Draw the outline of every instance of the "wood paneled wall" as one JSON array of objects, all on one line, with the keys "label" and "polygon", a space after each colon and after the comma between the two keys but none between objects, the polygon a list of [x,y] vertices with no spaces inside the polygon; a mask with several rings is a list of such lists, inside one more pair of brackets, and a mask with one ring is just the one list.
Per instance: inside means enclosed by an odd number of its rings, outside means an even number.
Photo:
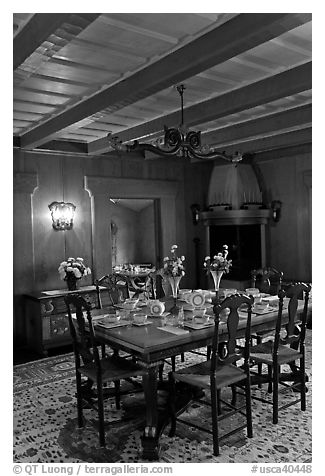
[{"label": "wood paneled wall", "polygon": [[[65,288],[65,283],[60,281],[57,270],[59,263],[70,256],[81,256],[93,271],[92,275],[83,280],[83,285],[91,284],[94,279],[110,271],[111,263],[110,228],[109,196],[153,198],[161,200],[162,240],[162,251],[165,255],[173,243],[184,241],[184,165],[182,161],[145,160],[133,156],[123,157],[118,156],[80,157],[37,152],[25,152],[14,150],[14,283],[14,327],[17,344],[23,343],[25,332],[22,294],[29,292]],[[65,232],[53,230],[48,204],[56,200],[70,201],[77,206],[73,229]]]},{"label": "wood paneled wall", "polygon": [[[23,294],[44,289],[62,289],[66,286],[59,278],[57,269],[60,262],[69,256],[82,256],[93,271],[93,275],[86,279],[83,284],[90,284],[94,278],[109,271],[111,261],[110,232],[110,216],[108,208],[109,191],[114,191],[113,196],[125,197],[160,198],[162,204],[160,212],[162,225],[161,236],[163,255],[168,254],[171,245],[177,242],[181,254],[186,256],[186,275],[182,281],[182,287],[196,287],[195,241],[199,239],[199,270],[202,287],[205,283],[203,270],[201,266],[205,252],[205,227],[200,223],[196,225],[192,224],[191,203],[199,203],[202,209],[206,204],[209,181],[213,164],[207,163],[186,164],[182,161],[157,159],[151,160],[128,156],[79,157],[47,153],[14,151],[14,289],[15,335],[18,344],[24,342]],[[293,155],[273,154],[266,157],[256,155],[256,163],[263,178],[269,198],[283,201],[281,221],[267,227],[267,263],[283,270],[287,279],[311,280],[311,238],[310,234],[311,220],[311,151]],[[55,200],[72,201],[77,206],[73,230],[67,232],[56,232],[52,228],[48,205]],[[104,188],[96,191],[93,186],[85,185],[85,177],[91,180],[101,180]],[[110,189],[105,190],[105,182]]]}]

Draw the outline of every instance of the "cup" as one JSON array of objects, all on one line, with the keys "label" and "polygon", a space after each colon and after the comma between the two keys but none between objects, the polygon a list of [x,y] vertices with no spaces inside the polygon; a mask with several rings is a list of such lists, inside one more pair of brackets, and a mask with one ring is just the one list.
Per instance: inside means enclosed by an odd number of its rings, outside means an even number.
[{"label": "cup", "polygon": [[254,309],[257,311],[263,311],[268,309],[269,308],[269,304],[265,302],[259,302],[254,304]]},{"label": "cup", "polygon": [[143,324],[145,323],[147,319],[147,315],[143,313],[135,313],[133,316],[133,321],[137,324]]},{"label": "cup", "polygon": [[106,317],[107,322],[110,323],[116,323],[120,320],[120,316],[116,314],[108,314]]},{"label": "cup", "polygon": [[135,299],[130,298],[126,299],[123,305],[124,308],[127,309],[131,310],[135,308],[138,302],[138,299]]},{"label": "cup", "polygon": [[206,313],[206,308],[202,307],[198,307],[200,308],[195,308],[194,312],[193,310],[195,316],[202,317],[204,317]]},{"label": "cup", "polygon": [[257,296],[255,295],[260,294],[260,290],[257,288],[246,288],[245,291],[248,295]]}]

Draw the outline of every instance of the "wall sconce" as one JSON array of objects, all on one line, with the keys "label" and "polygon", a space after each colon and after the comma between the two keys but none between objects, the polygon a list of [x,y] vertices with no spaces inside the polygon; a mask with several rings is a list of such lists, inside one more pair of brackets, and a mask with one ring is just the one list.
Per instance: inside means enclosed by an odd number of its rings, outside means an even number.
[{"label": "wall sconce", "polygon": [[272,216],[274,222],[278,222],[279,221],[281,216],[281,212],[282,202],[278,200],[274,200],[271,202]]},{"label": "wall sconce", "polygon": [[191,208],[193,224],[196,225],[198,224],[199,220],[199,216],[200,206],[197,204],[193,204],[189,207]]},{"label": "wall sconce", "polygon": [[59,202],[55,202],[50,203],[49,208],[51,212],[52,220],[52,225],[55,230],[68,230],[72,229],[73,223],[74,214],[76,207],[73,203]]}]

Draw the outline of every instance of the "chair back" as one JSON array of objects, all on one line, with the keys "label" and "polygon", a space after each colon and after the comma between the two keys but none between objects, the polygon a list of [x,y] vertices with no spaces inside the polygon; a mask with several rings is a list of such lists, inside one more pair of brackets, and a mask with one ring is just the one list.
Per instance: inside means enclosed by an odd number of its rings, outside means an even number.
[{"label": "chair back", "polygon": [[[286,290],[280,290],[278,294],[279,298],[279,307],[276,325],[273,351],[274,357],[277,355],[279,345],[293,344],[298,341],[302,345],[304,344],[306,328],[306,323],[307,317],[309,296],[311,289],[310,284],[300,283],[294,283]],[[288,307],[288,322],[286,326],[286,333],[285,337],[281,337],[282,317],[284,301],[285,297],[289,298]],[[296,318],[297,316],[298,298],[302,295],[304,295],[304,306],[301,318],[298,322]],[[297,327],[300,322],[300,332],[297,332]]]},{"label": "chair back", "polygon": [[272,267],[266,267],[264,268],[255,269],[251,271],[252,281],[252,287],[256,287],[261,291],[259,292],[268,293],[274,295],[278,294],[278,293],[281,288],[283,277],[283,272],[279,271]]},{"label": "chair back", "polygon": [[[249,357],[250,332],[251,326],[251,322],[252,306],[254,302],[254,298],[245,294],[238,294],[240,293],[226,297],[221,303],[214,305],[215,323],[214,335],[212,342],[211,367],[211,372],[215,372],[217,365],[228,365],[234,362],[244,356],[245,364],[248,365]],[[227,340],[226,342],[227,350],[225,358],[221,358],[218,353],[219,335],[220,313],[226,309],[229,309],[229,313],[227,319]],[[238,310],[244,303],[247,307],[247,321],[245,331],[245,340],[244,353],[242,349],[239,352],[236,343],[239,320]]]},{"label": "chair back", "polygon": [[[105,275],[99,279],[95,281],[98,303],[98,308],[102,308],[101,292],[107,292],[109,296],[110,302],[113,306],[122,302],[127,298],[129,298],[129,290],[127,280],[120,276],[113,274]],[[105,291],[100,289],[100,286],[106,287]]]},{"label": "chair back", "polygon": [[[80,366],[80,356],[84,364],[89,363],[94,361],[98,369],[100,369],[100,360],[97,345],[96,345],[91,313],[91,305],[79,294],[66,295],[64,299],[67,306],[70,332],[72,340],[77,368]],[[75,311],[75,317],[72,315]]]}]

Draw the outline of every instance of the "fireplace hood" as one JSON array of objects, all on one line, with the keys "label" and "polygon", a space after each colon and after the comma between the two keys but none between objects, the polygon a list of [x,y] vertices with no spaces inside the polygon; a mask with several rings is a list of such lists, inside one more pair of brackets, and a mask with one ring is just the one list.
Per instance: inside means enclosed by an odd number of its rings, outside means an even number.
[{"label": "fireplace hood", "polygon": [[205,211],[200,213],[200,220],[205,226],[246,225],[258,224],[263,225],[267,224],[268,220],[271,216],[271,210],[264,205],[262,189],[258,181],[255,171],[251,165],[238,163],[239,164],[228,164],[220,166],[215,166],[212,172],[209,186],[208,199],[208,205]]}]

